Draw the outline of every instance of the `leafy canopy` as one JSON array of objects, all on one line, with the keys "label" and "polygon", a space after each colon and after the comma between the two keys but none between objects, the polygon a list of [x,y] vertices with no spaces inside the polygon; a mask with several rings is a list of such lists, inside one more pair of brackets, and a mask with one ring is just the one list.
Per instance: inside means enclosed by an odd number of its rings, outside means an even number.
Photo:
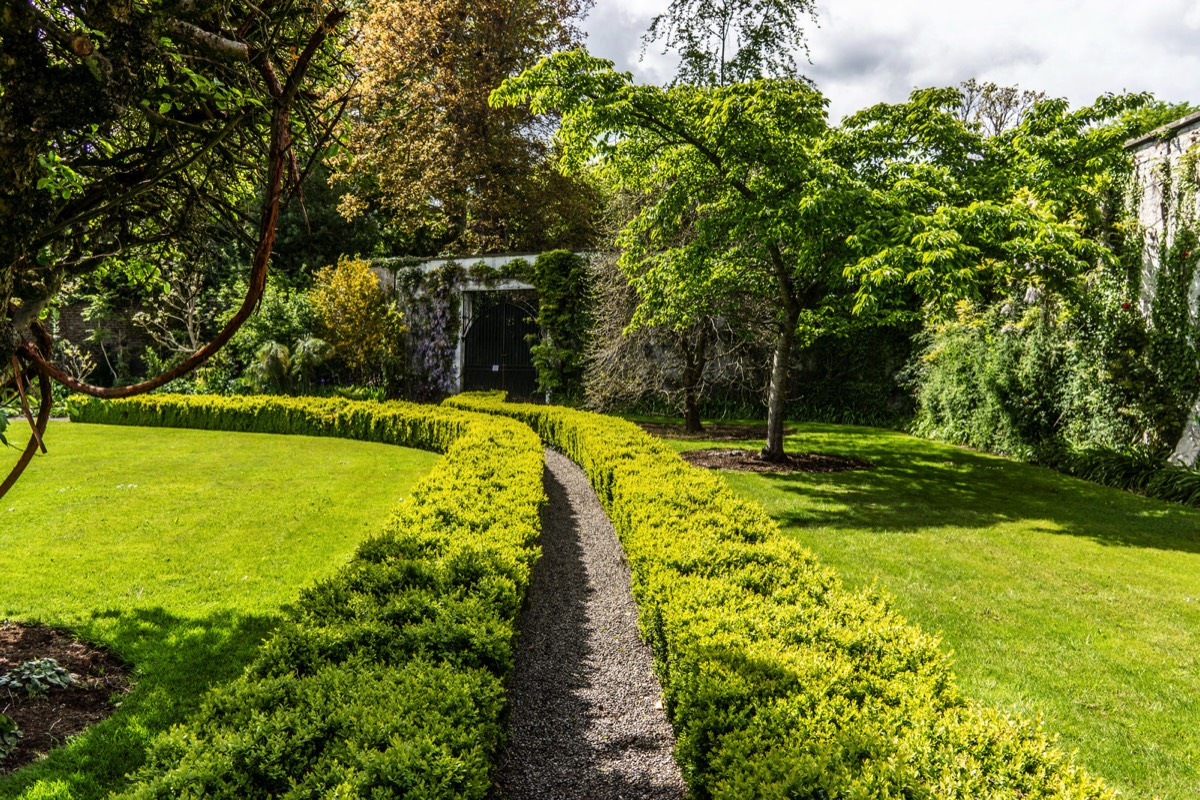
[{"label": "leafy canopy", "polygon": [[[343,212],[352,217],[376,201],[408,236],[410,253],[424,255],[445,251],[464,253],[580,245],[588,232],[590,211],[575,201],[592,196],[586,183],[566,180],[549,166],[550,123],[519,107],[498,109],[488,105],[488,94],[506,78],[530,66],[546,53],[579,42],[575,23],[592,3],[586,0],[379,0],[366,5],[353,54],[361,73],[348,132],[349,149],[341,153],[341,175],[350,180],[354,191],[343,199]],[[562,236],[566,241],[547,242],[548,230]]]},{"label": "leafy canopy", "polygon": [[[1115,211],[1121,202],[1119,192],[1128,164],[1123,142],[1144,130],[1147,117],[1137,112],[1152,101],[1148,94],[1102,96],[1092,105],[1072,112],[1063,99],[1040,101],[1027,111],[1019,124],[987,138],[977,130],[966,130],[945,147],[934,162],[906,157],[879,169],[864,200],[866,212],[850,243],[863,258],[847,269],[847,276],[858,282],[857,310],[874,308],[899,285],[906,285],[928,300],[929,310],[937,316],[950,312],[958,301],[993,299],[997,293],[1066,291],[1072,279],[1102,265],[1112,266]],[[864,160],[880,139],[897,141],[895,132],[909,126],[899,107],[880,105],[852,117],[846,124],[863,132]]]}]

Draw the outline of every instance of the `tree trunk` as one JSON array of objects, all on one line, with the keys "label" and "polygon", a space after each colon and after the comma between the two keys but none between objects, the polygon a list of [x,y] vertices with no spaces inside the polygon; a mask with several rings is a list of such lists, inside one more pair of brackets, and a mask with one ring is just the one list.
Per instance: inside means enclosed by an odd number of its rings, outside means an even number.
[{"label": "tree trunk", "polygon": [[695,434],[703,432],[703,428],[700,415],[697,396],[693,387],[685,388],[684,405],[684,425],[685,433],[690,434]]},{"label": "tree trunk", "polygon": [[769,386],[767,440],[761,454],[764,460],[775,463],[784,462],[786,458],[784,447],[784,420],[792,344],[795,337],[796,315],[785,314],[778,331]]},{"label": "tree trunk", "polygon": [[763,460],[775,463],[787,461],[784,446],[784,419],[791,353],[802,306],[802,297],[811,302],[807,292],[798,293],[792,271],[788,269],[780,248],[775,244],[768,244],[780,305],[779,325],[771,374],[768,399],[768,427],[766,444],[761,453]]}]

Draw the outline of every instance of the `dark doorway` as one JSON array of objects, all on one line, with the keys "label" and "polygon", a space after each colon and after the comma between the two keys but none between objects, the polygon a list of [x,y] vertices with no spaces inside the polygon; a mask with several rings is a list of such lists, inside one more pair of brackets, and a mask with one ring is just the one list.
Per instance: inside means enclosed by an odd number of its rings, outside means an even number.
[{"label": "dark doorway", "polygon": [[537,375],[530,356],[530,336],[536,337],[539,331],[529,309],[509,301],[500,294],[480,293],[473,295],[474,312],[466,334],[463,370],[463,387],[465,391],[506,390],[510,397],[525,399],[537,394]]}]

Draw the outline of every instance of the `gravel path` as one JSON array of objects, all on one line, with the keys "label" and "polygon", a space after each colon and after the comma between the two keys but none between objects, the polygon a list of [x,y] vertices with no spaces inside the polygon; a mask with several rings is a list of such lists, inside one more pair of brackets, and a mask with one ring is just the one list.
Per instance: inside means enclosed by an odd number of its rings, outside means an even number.
[{"label": "gravel path", "polygon": [[638,634],[628,566],[614,532],[583,472],[565,456],[547,450],[545,484],[549,502],[543,514],[542,555],[532,577],[529,605],[522,616],[515,672],[509,688],[511,714],[509,747],[496,772],[494,798],[509,800],[681,800],[686,790],[672,754],[674,735],[661,707],[661,686],[652,671],[650,652]]}]

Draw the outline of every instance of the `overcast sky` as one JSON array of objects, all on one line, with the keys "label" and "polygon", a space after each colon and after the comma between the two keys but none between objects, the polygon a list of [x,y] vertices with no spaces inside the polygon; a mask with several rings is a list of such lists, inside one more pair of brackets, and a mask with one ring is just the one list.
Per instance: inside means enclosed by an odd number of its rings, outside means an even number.
[{"label": "overcast sky", "polygon": [[[832,121],[875,102],[902,102],[914,87],[955,85],[970,77],[1066,97],[1076,106],[1087,104],[1104,92],[1151,91],[1162,100],[1200,102],[1200,0],[1015,0],[983,2],[976,0],[832,0],[820,3],[818,25],[807,28],[812,63],[806,72],[829,99]],[[651,50],[640,64],[641,36],[653,15],[665,9],[669,0],[598,0],[584,24],[588,48],[596,55],[615,61],[618,69],[631,71],[639,81],[662,82],[674,75],[672,61]]]}]

